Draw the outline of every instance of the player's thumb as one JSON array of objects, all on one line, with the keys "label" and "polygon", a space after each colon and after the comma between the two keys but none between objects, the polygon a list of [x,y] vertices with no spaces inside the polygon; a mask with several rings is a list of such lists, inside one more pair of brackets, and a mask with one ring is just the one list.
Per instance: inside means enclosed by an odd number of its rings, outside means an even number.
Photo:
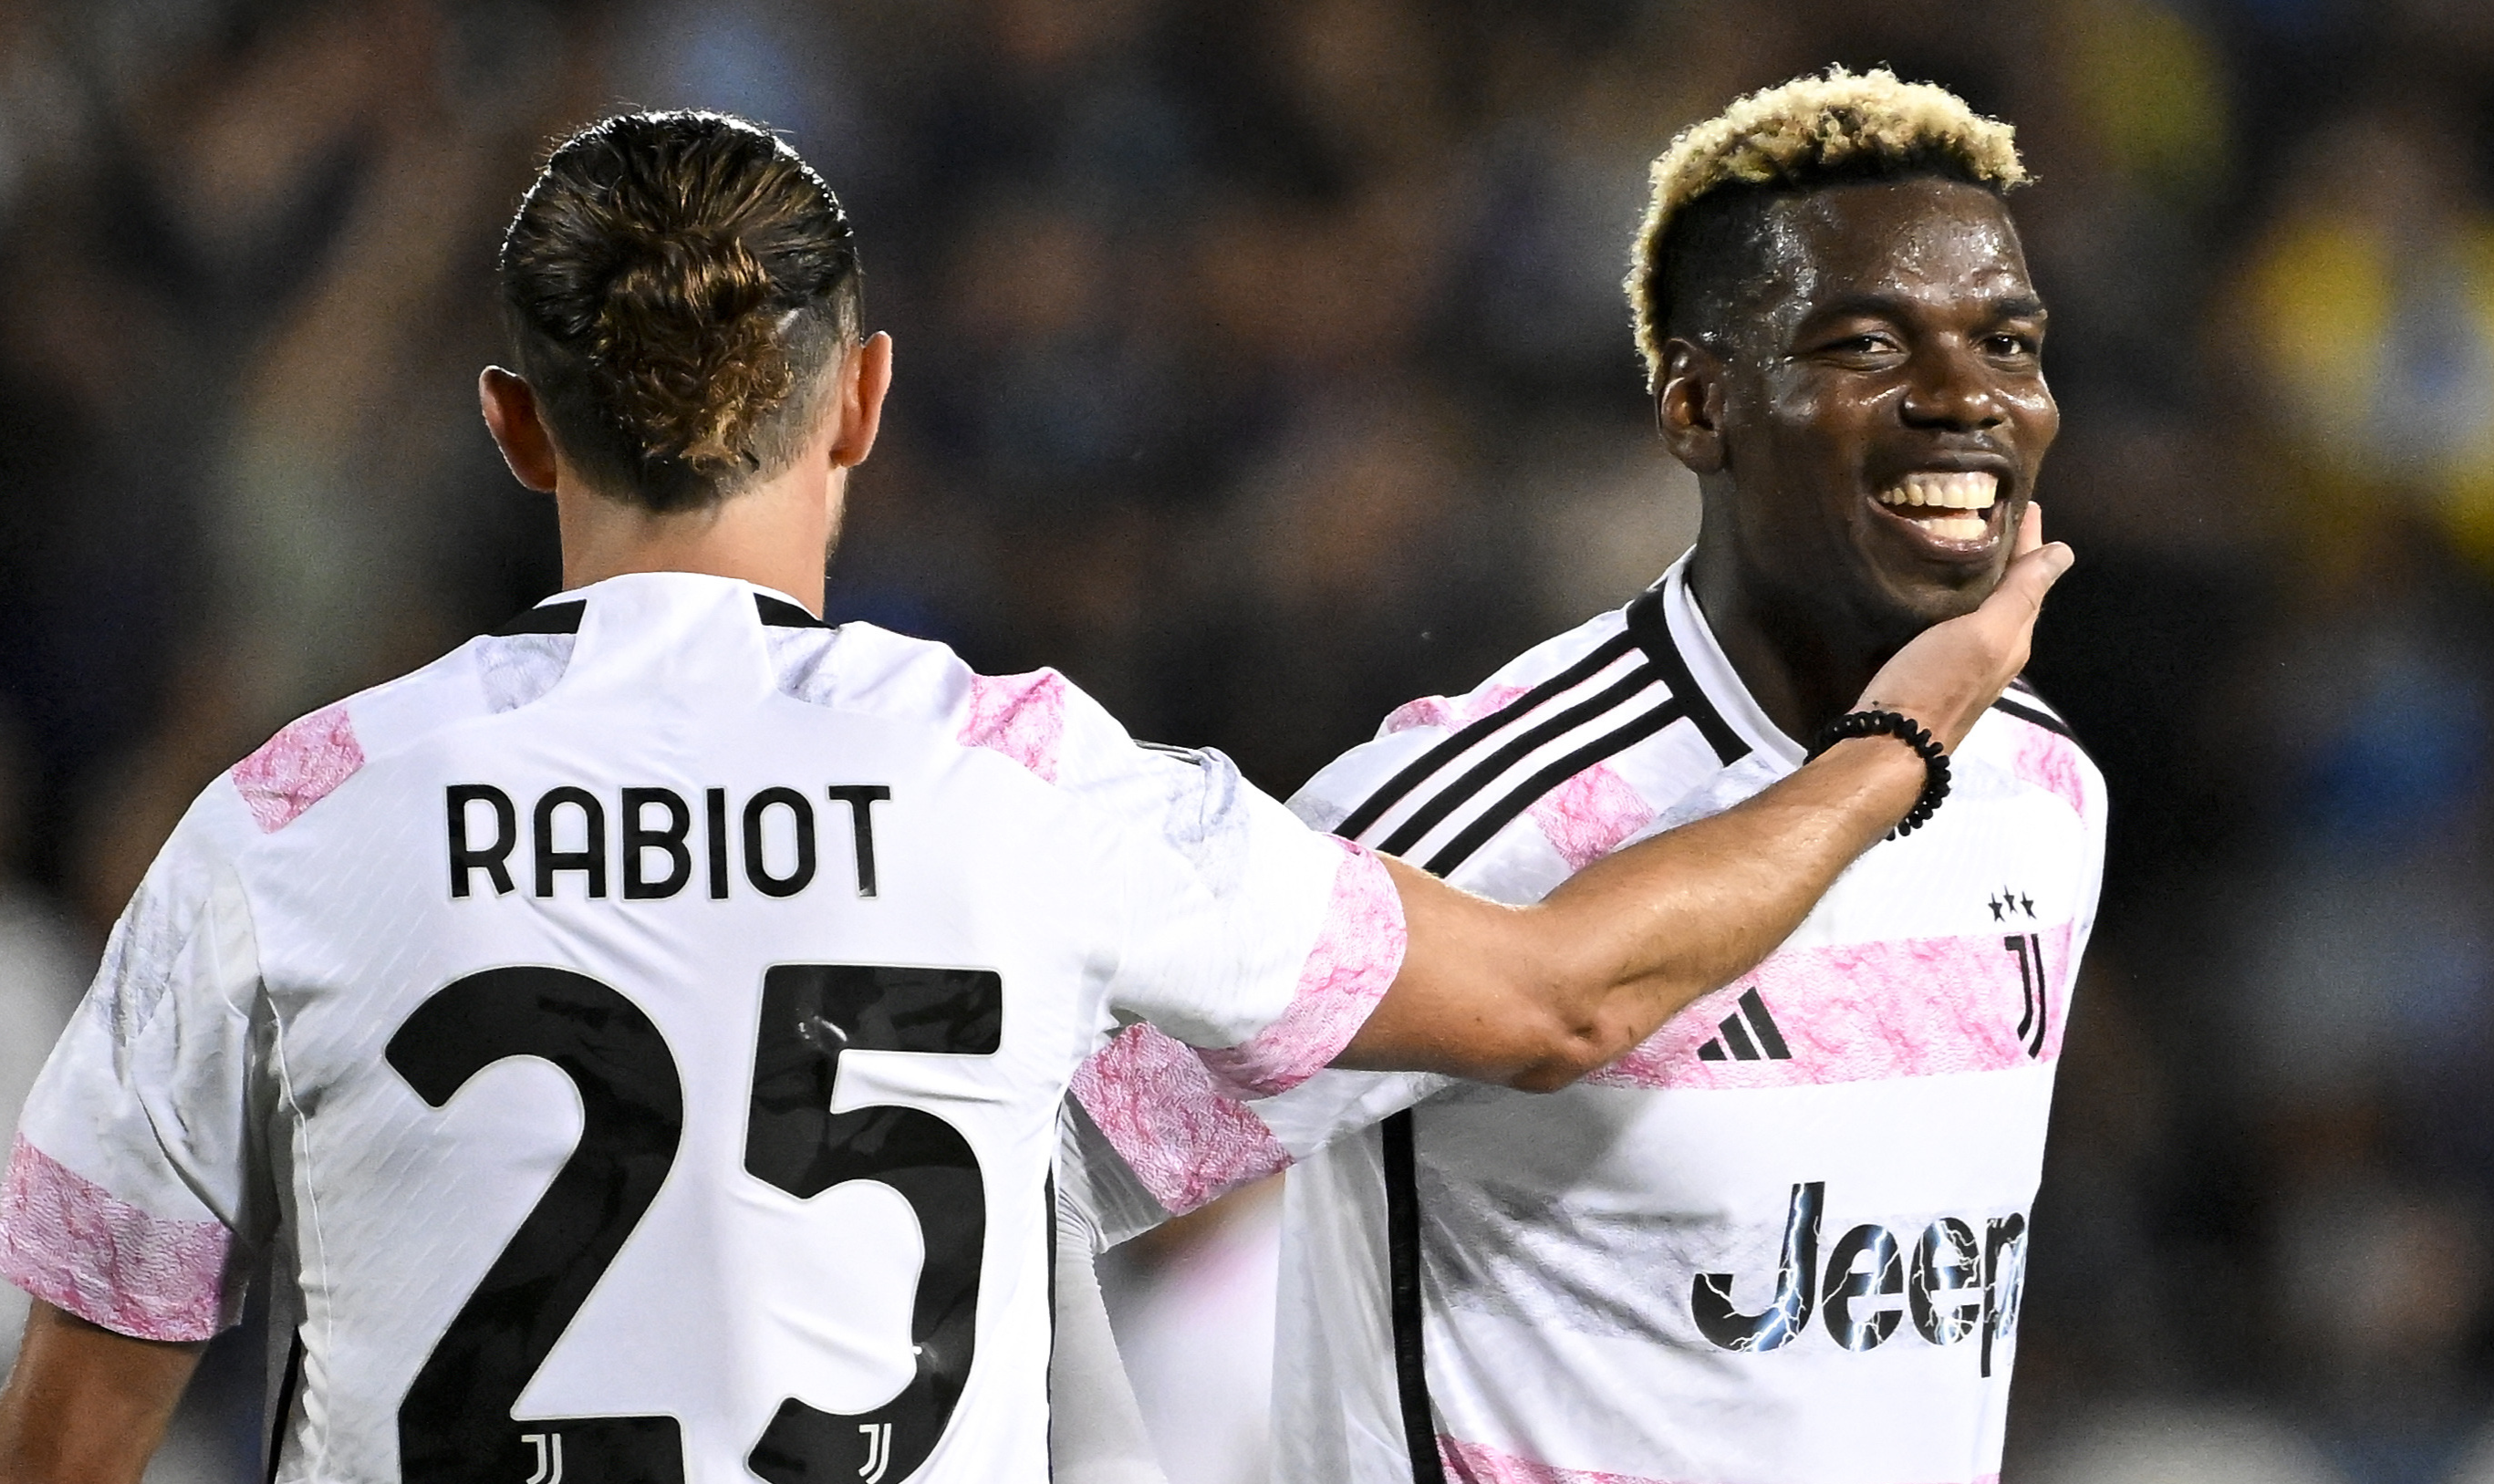
[{"label": "player's thumb", "polygon": [[2043,608],[2043,597],[2079,558],[2064,541],[2043,540],[2043,505],[2028,502],[2024,520],[2018,522],[2018,537],[2008,568],[1982,606],[1994,620],[2029,626]]},{"label": "player's thumb", "polygon": [[2047,592],[2075,562],[2075,554],[2066,543],[2053,542],[2035,546],[2015,558],[1992,593],[1982,606],[1996,618],[2027,626],[2034,621]]}]

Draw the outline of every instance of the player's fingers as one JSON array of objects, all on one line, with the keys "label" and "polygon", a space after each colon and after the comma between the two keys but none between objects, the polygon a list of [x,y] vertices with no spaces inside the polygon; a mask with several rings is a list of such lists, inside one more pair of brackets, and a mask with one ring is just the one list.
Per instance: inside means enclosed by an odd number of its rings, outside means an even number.
[{"label": "player's fingers", "polygon": [[2023,512],[2022,522],[2013,541],[2013,560],[2039,548],[2043,541],[2043,508],[2039,502],[2030,501]]}]

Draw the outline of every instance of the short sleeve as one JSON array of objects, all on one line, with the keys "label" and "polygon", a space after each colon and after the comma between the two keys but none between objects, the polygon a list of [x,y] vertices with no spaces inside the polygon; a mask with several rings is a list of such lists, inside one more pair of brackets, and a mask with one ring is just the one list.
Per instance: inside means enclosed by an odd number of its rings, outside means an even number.
[{"label": "short sleeve", "polygon": [[1382,861],[1370,851],[1313,832],[1278,802],[1248,785],[1226,757],[1209,753],[1157,755],[1165,795],[1136,816],[1141,839],[1129,879],[1128,936],[1109,999],[1119,1019],[1148,1021],[1195,1048],[1217,1086],[1238,1097],[1269,1097],[1305,1080],[1340,1054],[1381,1000],[1401,966],[1406,942],[1401,898]]},{"label": "short sleeve", "polygon": [[995,751],[1077,803],[1108,846],[1101,863],[1122,910],[1105,1002],[1116,1020],[1151,1022],[1201,1053],[1220,1083],[1245,1096],[1266,1096],[1303,1080],[1341,1052],[1384,994],[1401,964],[1406,938],[1400,896],[1376,856],[1314,832],[1277,801],[1249,785],[1222,754],[1137,743],[1104,708],[1053,671],[989,678],[962,671],[956,739],[962,746]]},{"label": "short sleeve", "polygon": [[201,846],[191,819],[159,858],[112,933],[98,976],[30,1093],[0,1188],[0,1275],[46,1302],[124,1335],[158,1341],[205,1340],[238,1319],[243,1287],[237,1233],[256,1231],[266,1215],[259,1196],[249,1094],[259,960],[241,885],[228,864]]}]

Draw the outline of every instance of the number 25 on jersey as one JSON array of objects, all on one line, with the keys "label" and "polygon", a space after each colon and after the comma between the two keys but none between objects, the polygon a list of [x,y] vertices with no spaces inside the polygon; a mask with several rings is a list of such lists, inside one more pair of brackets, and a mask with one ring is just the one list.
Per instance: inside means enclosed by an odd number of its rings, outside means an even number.
[{"label": "number 25 on jersey", "polygon": [[[514,1420],[516,1402],[658,1193],[675,1162],[684,1122],[682,1083],[666,1039],[635,1002],[608,984],[569,970],[523,965],[470,974],[430,996],[389,1041],[386,1060],[430,1105],[441,1107],[480,1071],[509,1057],[541,1057],[568,1076],[582,1102],[582,1131],[572,1154],[457,1314],[411,1385],[398,1412],[402,1473],[408,1484],[680,1484],[684,1476],[679,1423],[671,1415]],[[969,1144],[950,1122],[919,1108],[886,1105],[831,1112],[841,1054],[851,1050],[976,1056],[997,1051],[1002,1022],[1002,980],[990,970],[803,963],[766,970],[746,1126],[745,1171],[803,1201],[850,1180],[879,1180],[908,1200],[922,1227],[925,1253],[910,1318],[916,1372],[896,1397],[865,1414],[832,1414],[785,1397],[745,1462],[770,1484],[903,1480],[931,1453],[963,1390],[972,1362],[986,1223],[985,1180]]]}]

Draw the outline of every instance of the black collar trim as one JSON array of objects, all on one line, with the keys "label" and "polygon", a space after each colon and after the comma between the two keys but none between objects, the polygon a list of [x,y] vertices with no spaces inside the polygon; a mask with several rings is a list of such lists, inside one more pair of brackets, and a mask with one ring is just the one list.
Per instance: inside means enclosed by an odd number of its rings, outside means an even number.
[{"label": "black collar trim", "polygon": [[[538,634],[578,634],[587,600],[575,599],[566,601],[548,603],[525,611],[492,632],[496,638]],[[754,593],[758,619],[764,626],[785,628],[830,628],[834,626],[798,605],[769,594]]]},{"label": "black collar trim", "polygon": [[766,593],[756,592],[755,599],[760,621],[765,626],[790,628],[829,628],[834,626],[799,605]]},{"label": "black collar trim", "polygon": [[1697,682],[1672,637],[1663,605],[1665,585],[1659,582],[1629,603],[1626,615],[1627,630],[1660,674],[1673,696],[1684,702],[1689,718],[1716,752],[1720,763],[1727,766],[1749,755],[1753,748],[1731,727]]},{"label": "black collar trim", "polygon": [[575,600],[545,604],[525,611],[492,632],[497,638],[534,634],[577,634],[586,606],[585,600]]}]

